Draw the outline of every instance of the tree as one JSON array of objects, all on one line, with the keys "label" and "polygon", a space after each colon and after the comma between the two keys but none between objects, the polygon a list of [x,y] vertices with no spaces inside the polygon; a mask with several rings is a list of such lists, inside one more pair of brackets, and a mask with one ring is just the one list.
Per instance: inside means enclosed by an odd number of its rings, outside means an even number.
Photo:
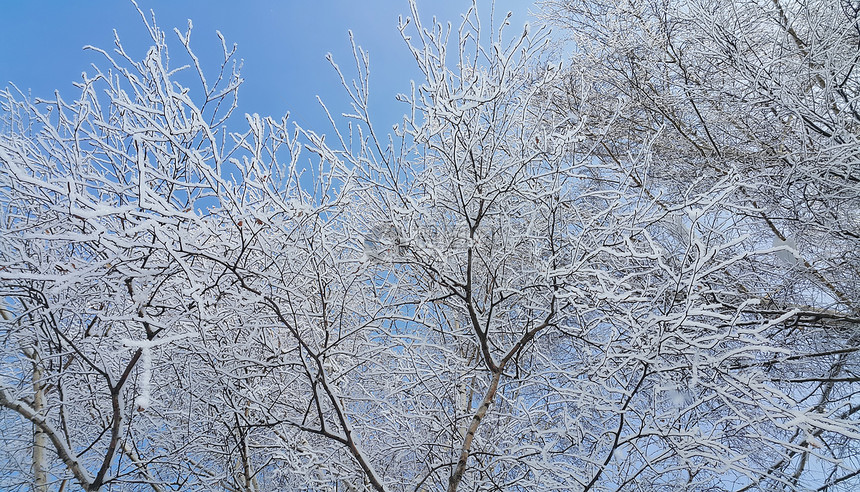
[{"label": "tree", "polygon": [[[600,144],[602,159],[622,161],[640,152],[641,142],[649,141],[652,164],[635,176],[643,191],[671,211],[690,191],[715,180],[734,179],[741,186],[733,201],[723,201],[724,216],[712,216],[704,237],[730,227],[747,236],[747,249],[775,247],[774,254],[744,260],[743,269],[736,270],[731,292],[715,298],[719,303],[737,306],[754,299],[762,300],[754,310],[765,317],[788,316],[767,340],[785,354],[760,361],[766,380],[803,408],[848,420],[844,424],[856,430],[855,371],[857,343],[856,269],[858,189],[856,177],[857,97],[858,16],[856,6],[849,2],[719,2],[687,3],[546,2],[551,17],[567,28],[576,51],[574,65],[600,60],[605,70],[594,79],[595,97],[581,98],[568,88],[556,96],[559,109],[575,104],[602,113],[608,94],[620,96],[625,108],[610,142]],[[743,487],[831,487],[856,480],[856,465],[839,465],[855,453],[853,440],[813,429],[798,429],[754,461],[757,471]],[[819,459],[832,461],[832,466],[821,465]]]},{"label": "tree", "polygon": [[[191,69],[173,70],[164,32],[143,17],[154,46],[139,63],[121,48],[105,57],[112,70],[84,78],[78,101],[29,102],[5,93],[5,131],[0,141],[0,204],[4,230],[0,244],[3,311],[0,393],[4,487],[58,488],[74,481],[83,488],[275,490],[700,490],[832,488],[856,484],[857,399],[856,225],[856,85],[854,74],[857,16],[849,9],[763,7],[740,15],[728,5],[548,3],[547,12],[571,29],[573,51],[559,64],[548,30],[526,28],[510,36],[505,24],[483,26],[473,6],[458,28],[421,24],[416,6],[399,27],[425,79],[401,97],[410,111],[387,137],[373,126],[367,56],[356,47],[356,82],[334,65],[353,104],[345,124],[333,117],[330,137],[277,120],[246,114],[246,131],[227,133],[241,80],[227,45],[217,78],[206,77],[191,49],[190,30],[176,35]],[[756,34],[725,48],[737,24],[761,27]],[[761,53],[774,53],[767,77],[752,72]],[[810,66],[806,83],[775,67]],[[302,149],[314,155],[312,165],[299,164]]]},{"label": "tree", "polygon": [[[115,54],[103,53],[113,69],[82,78],[80,99],[70,104],[58,96],[52,101],[17,101],[9,91],[4,94],[5,133],[0,145],[2,166],[2,295],[5,300],[0,404],[33,427],[32,461],[37,489],[62,488],[72,479],[87,491],[124,483],[148,483],[155,491],[197,483],[231,483],[230,472],[241,450],[229,437],[241,432],[219,398],[220,385],[207,388],[207,376],[218,375],[207,331],[224,322],[204,299],[215,286],[200,282],[215,275],[205,263],[181,254],[183,242],[230,242],[229,234],[216,232],[199,210],[226,190],[215,168],[226,160],[220,128],[235,107],[235,94],[242,79],[230,67],[234,51],[224,46],[224,63],[211,86],[196,65],[202,96],[199,106],[192,102],[184,88],[173,83],[164,33],[144,19],[154,44],[142,61],[132,61],[118,40]],[[26,483],[32,477],[26,467],[5,469],[4,488]],[[188,28],[179,38],[193,61]],[[4,441],[4,453],[21,452]]]}]

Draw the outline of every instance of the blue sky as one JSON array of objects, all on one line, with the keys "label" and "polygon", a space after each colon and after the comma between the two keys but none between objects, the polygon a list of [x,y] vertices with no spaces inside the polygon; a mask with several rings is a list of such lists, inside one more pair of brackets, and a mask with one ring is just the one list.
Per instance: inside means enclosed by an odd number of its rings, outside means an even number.
[{"label": "blue sky", "polygon": [[[214,31],[221,30],[228,43],[238,43],[238,56],[244,60],[243,75],[245,82],[240,93],[239,113],[256,113],[277,117],[290,110],[292,120],[321,133],[328,133],[329,128],[314,96],[319,95],[336,114],[348,109],[339,80],[324,57],[329,51],[344,70],[352,67],[352,56],[347,31],[351,28],[358,43],[371,53],[371,103],[376,110],[375,123],[391,126],[407,108],[393,100],[397,92],[408,92],[410,80],[420,77],[396,26],[398,15],[409,15],[408,0],[345,1],[339,0],[275,1],[249,0],[241,2],[221,0],[140,0],[139,5],[145,12],[154,9],[159,26],[171,33],[175,26],[184,32],[188,17],[194,21],[192,44],[208,70],[216,70],[220,45]],[[58,1],[38,0],[23,1],[0,0],[0,87],[6,87],[10,82],[37,97],[51,97],[56,88],[67,100],[76,96],[72,84],[85,71],[91,72],[90,63],[106,66],[98,53],[81,49],[88,44],[112,50],[114,28],[135,57],[145,54],[147,35],[133,4],[119,0]],[[432,16],[457,24],[461,15],[471,4],[471,0],[418,0],[423,22],[428,26]],[[514,13],[510,32],[516,36],[524,22],[532,20],[527,13],[534,6],[530,0],[497,0],[495,19],[500,20],[509,9]],[[477,3],[483,20],[489,19],[491,1],[481,0]]]}]

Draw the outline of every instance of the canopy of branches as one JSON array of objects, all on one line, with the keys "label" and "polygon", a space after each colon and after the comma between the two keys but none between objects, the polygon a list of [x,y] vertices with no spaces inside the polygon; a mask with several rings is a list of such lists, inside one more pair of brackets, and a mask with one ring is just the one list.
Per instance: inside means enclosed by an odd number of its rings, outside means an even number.
[{"label": "canopy of branches", "polygon": [[408,112],[387,135],[372,126],[367,55],[357,48],[354,74],[338,71],[353,107],[329,129],[306,129],[286,120],[237,112],[241,80],[232,49],[223,41],[223,66],[202,68],[190,48],[190,31],[167,33],[143,15],[152,46],[142,60],[134,59],[118,44],[79,84],[75,99],[29,100],[8,90],[0,96],[0,488],[7,490],[318,490],[361,491],[858,490],[860,477],[860,7],[855,0],[546,0],[540,12],[555,29],[491,25],[471,8],[454,27],[421,24],[416,11],[399,27],[423,77],[400,97]]}]

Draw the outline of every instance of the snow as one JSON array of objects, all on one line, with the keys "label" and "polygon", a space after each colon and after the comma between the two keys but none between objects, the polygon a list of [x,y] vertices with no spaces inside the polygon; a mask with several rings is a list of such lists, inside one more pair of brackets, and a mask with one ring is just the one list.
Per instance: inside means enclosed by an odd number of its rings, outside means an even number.
[{"label": "snow", "polygon": [[797,249],[796,241],[792,238],[787,238],[783,240],[778,237],[774,237],[772,245],[776,250],[775,255],[781,260],[787,264],[794,265],[798,263],[801,257]]},{"label": "snow", "polygon": [[159,346],[168,344],[175,341],[195,336],[195,333],[186,333],[153,340],[140,340],[122,339],[122,344],[128,348],[137,348],[141,349],[141,356],[140,360],[141,366],[138,382],[139,394],[135,399],[135,407],[141,412],[146,410],[152,403],[151,391],[152,371],[152,353],[153,349]]},{"label": "snow", "polygon": [[142,365],[141,374],[138,383],[140,389],[140,393],[135,400],[135,405],[139,411],[144,411],[150,406],[151,400],[152,359],[150,347],[142,347],[141,361]]}]

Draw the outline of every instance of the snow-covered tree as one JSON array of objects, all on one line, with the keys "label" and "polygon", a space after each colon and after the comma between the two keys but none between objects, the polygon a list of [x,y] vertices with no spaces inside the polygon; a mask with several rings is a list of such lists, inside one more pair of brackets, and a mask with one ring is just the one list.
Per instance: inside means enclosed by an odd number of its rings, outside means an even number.
[{"label": "snow-covered tree", "polygon": [[416,5],[399,27],[423,77],[401,99],[409,111],[388,136],[373,126],[367,57],[358,47],[352,76],[333,64],[354,105],[324,133],[258,115],[233,118],[241,79],[223,37],[223,65],[211,75],[198,65],[188,31],[176,33],[177,43],[144,17],[153,45],[142,61],[131,58],[121,46],[104,56],[110,70],[84,76],[77,100],[29,101],[7,91],[0,147],[0,295],[3,301],[0,325],[0,486],[11,489],[162,490],[764,490],[849,489],[858,483],[858,269],[857,86],[858,18],[852,3],[823,1],[808,5],[742,2],[548,2],[544,10],[568,38],[560,46],[545,28],[507,26],[507,18],[482,21],[473,7],[455,27],[421,24]]},{"label": "snow-covered tree", "polygon": [[[759,369],[758,383],[782,392],[780,407],[790,412],[780,419],[775,408],[760,408],[745,420],[771,420],[773,428],[736,433],[732,443],[740,443],[745,435],[755,446],[735,453],[748,469],[732,487],[789,489],[857,487],[856,436],[829,432],[833,426],[810,423],[825,416],[840,422],[835,426],[856,432],[858,323],[858,243],[860,196],[857,174],[860,83],[856,70],[860,43],[857,3],[824,0],[815,2],[753,1],[684,2],[546,2],[547,18],[563,28],[571,55],[568,83],[552,96],[560,112],[576,108],[588,115],[622,107],[611,134],[597,145],[601,160],[625,163],[642,192],[672,216],[698,190],[727,179],[736,183],[736,192],[713,206],[697,206],[693,226],[681,217],[655,225],[665,232],[660,245],[683,253],[691,241],[678,241],[674,228],[706,244],[716,237],[735,236],[739,242],[733,254],[745,256],[721,278],[708,280],[701,290],[716,305],[774,321],[766,336],[768,350],[734,366]],[[649,165],[636,168],[629,161],[645,152]],[[584,72],[581,67],[597,63],[602,70]],[[579,91],[584,79],[592,91]],[[724,471],[713,476],[725,484]]]},{"label": "snow-covered tree", "polygon": [[[88,491],[125,483],[147,483],[157,490],[203,483],[231,484],[242,471],[238,463],[243,461],[241,408],[231,408],[227,388],[237,383],[224,377],[221,355],[242,342],[236,335],[234,309],[225,317],[216,301],[222,264],[183,252],[188,248],[212,248],[225,257],[238,257],[242,233],[238,226],[225,230],[225,212],[245,199],[234,194],[245,191],[222,180],[220,168],[237,150],[220,128],[232,111],[241,79],[232,67],[233,51],[224,46],[224,63],[216,79],[206,79],[196,64],[198,100],[192,101],[188,90],[175,82],[164,33],[152,23],[146,23],[153,44],[143,60],[132,60],[117,39],[115,52],[103,52],[110,68],[86,76],[77,84],[82,94],[73,102],[20,100],[11,92],[4,93],[4,134],[0,142],[0,207],[3,225],[0,255],[4,317],[0,400],[9,429],[20,429],[9,412],[33,428],[34,441],[4,440],[3,489],[26,483],[32,478],[19,453],[32,448],[32,468],[38,490],[64,488],[71,479]],[[188,32],[179,34],[178,46],[190,56],[190,23]],[[211,205],[220,212],[206,214]]]}]

